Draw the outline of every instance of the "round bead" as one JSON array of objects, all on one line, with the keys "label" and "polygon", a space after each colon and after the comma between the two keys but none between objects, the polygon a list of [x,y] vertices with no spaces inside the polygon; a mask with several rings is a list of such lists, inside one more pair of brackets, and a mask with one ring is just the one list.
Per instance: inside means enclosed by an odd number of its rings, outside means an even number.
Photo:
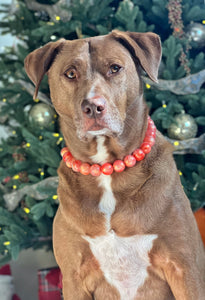
[{"label": "round bead", "polygon": [[69,151],[67,147],[65,147],[61,149],[61,153],[60,151],[62,158],[63,156],[66,152],[70,152]]},{"label": "round bead", "polygon": [[101,175],[101,169],[100,165],[96,164],[95,164],[91,166],[90,169],[90,174],[93,176],[97,176]]},{"label": "round bead", "polygon": [[148,126],[153,125],[154,125],[154,123],[152,119],[150,117],[148,120]]},{"label": "round bead", "polygon": [[74,160],[74,158],[72,156],[66,160],[66,165],[70,168],[72,168],[72,164]]},{"label": "round bead", "polygon": [[151,148],[155,143],[155,138],[152,136],[147,136],[145,137],[143,142],[145,142],[149,144],[150,144]]},{"label": "round bead", "polygon": [[153,124],[154,125],[150,124],[148,125],[148,129],[146,130],[150,131],[149,130],[157,132],[156,131],[156,126]]},{"label": "round bead", "polygon": [[147,154],[151,151],[151,147],[150,144],[149,144],[145,142],[143,143],[142,143],[141,147],[140,147],[142,151],[146,154]]},{"label": "round bead", "polygon": [[156,136],[156,131],[152,130],[147,130],[146,135],[147,136],[151,136],[155,138]]},{"label": "round bead", "polygon": [[113,163],[113,167],[115,171],[116,172],[122,172],[125,168],[125,163],[121,160],[117,160]]},{"label": "round bead", "polygon": [[145,153],[141,150],[143,149],[136,149],[133,153],[134,158],[135,156],[136,161],[140,161],[144,159],[145,155]]},{"label": "round bead", "polygon": [[72,168],[74,172],[79,172],[80,171],[80,167],[82,163],[81,162],[80,160],[74,160],[72,163]]},{"label": "round bead", "polygon": [[113,168],[112,164],[108,163],[106,163],[102,165],[101,168],[101,172],[106,175],[111,175],[113,172]]},{"label": "round bead", "polygon": [[136,160],[134,156],[132,155],[128,155],[124,158],[124,162],[127,167],[132,167],[136,164]]},{"label": "round bead", "polygon": [[80,167],[80,173],[84,175],[89,175],[90,173],[90,165],[87,163],[82,163]]},{"label": "round bead", "polygon": [[63,159],[65,162],[70,158],[72,157],[72,155],[69,151],[65,153],[64,152]]}]

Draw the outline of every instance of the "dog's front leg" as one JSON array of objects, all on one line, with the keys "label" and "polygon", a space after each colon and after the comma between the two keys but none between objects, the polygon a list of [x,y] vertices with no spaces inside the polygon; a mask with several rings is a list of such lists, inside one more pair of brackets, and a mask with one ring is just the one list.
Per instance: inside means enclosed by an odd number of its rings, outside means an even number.
[{"label": "dog's front leg", "polygon": [[[81,286],[77,285],[77,282],[75,282],[75,279],[69,277],[68,281],[67,279],[63,280],[63,299],[66,300],[92,300],[94,299],[92,295],[85,292]],[[67,277],[65,273],[64,277]],[[74,282],[71,282],[72,281]]]},{"label": "dog's front leg", "polygon": [[53,240],[54,252],[56,260],[60,268],[62,273],[63,293],[64,300],[93,300],[93,296],[92,296],[96,286],[96,282],[101,279],[102,275],[98,265],[91,252],[88,243],[76,232],[71,229],[62,213],[60,208],[59,208],[55,217],[53,229]]},{"label": "dog's front leg", "polygon": [[164,265],[163,269],[165,277],[169,285],[176,300],[204,300],[205,298],[205,287],[203,281],[203,274],[200,274],[199,270],[196,267],[193,260],[191,264],[184,264],[184,265],[177,261],[171,260]]}]

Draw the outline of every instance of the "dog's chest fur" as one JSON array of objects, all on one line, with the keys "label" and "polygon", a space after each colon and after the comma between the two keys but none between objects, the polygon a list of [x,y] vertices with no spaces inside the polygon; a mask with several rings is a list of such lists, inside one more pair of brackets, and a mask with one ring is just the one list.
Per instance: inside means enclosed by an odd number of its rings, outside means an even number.
[{"label": "dog's chest fur", "polygon": [[[138,288],[142,287],[148,275],[147,268],[150,264],[148,253],[152,250],[153,242],[157,237],[157,235],[137,235],[126,237],[121,237],[115,234],[111,227],[111,218],[116,206],[116,200],[112,191],[111,184],[111,176],[101,175],[99,178],[99,186],[103,188],[104,191],[99,204],[99,210],[105,215],[106,229],[106,235],[93,238],[86,236],[83,237],[89,243],[91,251],[99,263],[102,271],[107,281],[117,289],[122,300],[134,300],[137,294]],[[102,163],[106,161],[107,151],[104,145],[104,138],[100,136],[97,140],[97,154],[91,158],[97,163]]]}]

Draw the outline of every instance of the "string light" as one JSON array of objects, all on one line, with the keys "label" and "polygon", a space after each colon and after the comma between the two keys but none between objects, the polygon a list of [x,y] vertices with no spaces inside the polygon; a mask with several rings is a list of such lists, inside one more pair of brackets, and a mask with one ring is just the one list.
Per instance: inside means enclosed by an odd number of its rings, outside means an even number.
[{"label": "string light", "polygon": [[6,241],[2,244],[6,246],[10,245],[10,241]]},{"label": "string light", "polygon": [[47,26],[48,25],[52,26],[56,24],[53,22],[47,22]]},{"label": "string light", "polygon": [[60,137],[56,143],[58,145],[63,141],[63,137]]},{"label": "string light", "polygon": [[53,133],[52,135],[55,137],[59,137],[60,134],[58,133]]},{"label": "string light", "polygon": [[23,209],[27,215],[28,214],[30,213],[30,209],[26,207]]},{"label": "string light", "polygon": [[147,83],[146,86],[147,89],[150,89],[151,87],[151,85]]}]

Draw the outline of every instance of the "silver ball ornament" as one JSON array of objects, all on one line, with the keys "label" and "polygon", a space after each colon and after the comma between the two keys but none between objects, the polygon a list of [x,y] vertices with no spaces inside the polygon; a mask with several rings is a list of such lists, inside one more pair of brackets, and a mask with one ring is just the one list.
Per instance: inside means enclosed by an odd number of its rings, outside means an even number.
[{"label": "silver ball ornament", "polygon": [[183,113],[182,113],[175,116],[175,120],[168,129],[168,136],[173,139],[182,140],[190,139],[195,137],[197,133],[198,127],[194,119],[191,115]]},{"label": "silver ball ornament", "polygon": [[54,120],[55,120],[56,113],[54,109],[49,105],[44,103],[38,103],[33,106],[29,112],[29,121],[32,125],[37,126],[38,126],[41,128],[48,128],[52,125]]},{"label": "silver ball ornament", "polygon": [[186,30],[186,35],[187,39],[191,42],[191,45],[195,48],[203,48],[205,45],[205,25],[198,23],[192,23],[187,26],[185,32]]}]

